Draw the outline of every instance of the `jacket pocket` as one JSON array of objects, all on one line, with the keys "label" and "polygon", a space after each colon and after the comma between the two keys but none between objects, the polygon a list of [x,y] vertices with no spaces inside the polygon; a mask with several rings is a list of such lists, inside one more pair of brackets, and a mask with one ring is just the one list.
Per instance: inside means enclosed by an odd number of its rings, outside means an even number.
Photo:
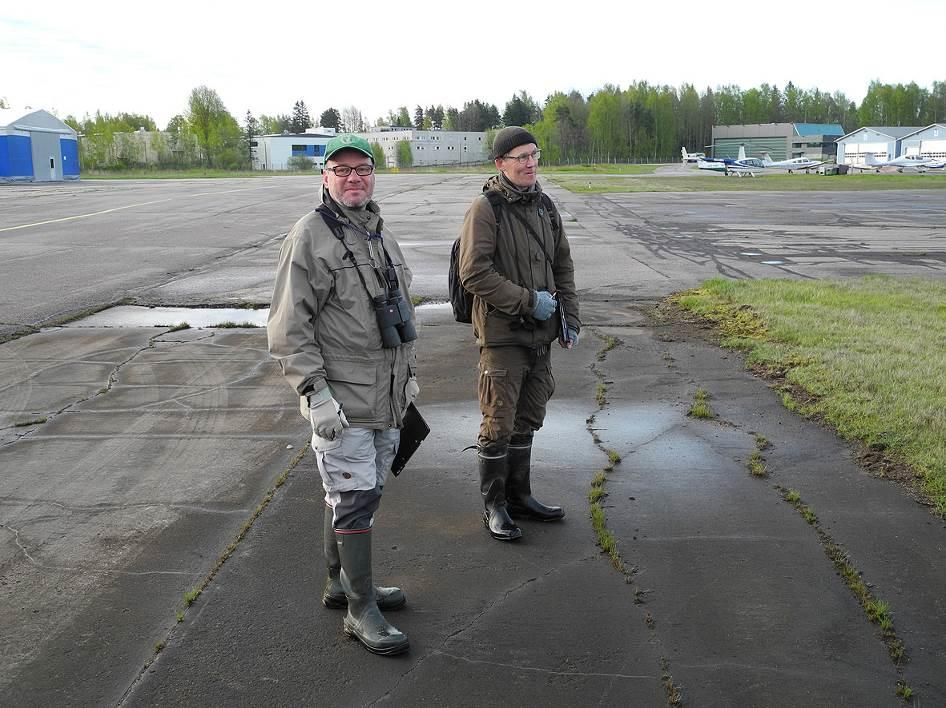
[{"label": "jacket pocket", "polygon": [[379,392],[377,382],[377,365],[373,362],[336,361],[325,364],[326,378],[336,400],[340,402],[346,415],[350,421],[359,420],[372,420],[378,417]]}]

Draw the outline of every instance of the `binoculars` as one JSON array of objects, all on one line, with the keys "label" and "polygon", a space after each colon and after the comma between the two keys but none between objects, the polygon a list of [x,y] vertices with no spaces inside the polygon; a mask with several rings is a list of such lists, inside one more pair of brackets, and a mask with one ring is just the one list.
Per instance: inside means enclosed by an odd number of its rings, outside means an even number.
[{"label": "binoculars", "polygon": [[410,308],[399,291],[373,297],[372,300],[384,348],[393,348],[405,343],[416,340],[417,336]]}]

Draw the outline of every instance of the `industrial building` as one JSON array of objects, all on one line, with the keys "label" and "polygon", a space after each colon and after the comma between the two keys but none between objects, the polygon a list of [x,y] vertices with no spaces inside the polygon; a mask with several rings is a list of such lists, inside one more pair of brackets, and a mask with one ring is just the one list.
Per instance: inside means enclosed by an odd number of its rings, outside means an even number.
[{"label": "industrial building", "polygon": [[881,126],[877,127],[862,127],[837,139],[837,165],[864,165],[868,154],[882,161],[901,156],[901,142],[907,136],[922,130],[918,127],[890,126]]},{"label": "industrial building", "polygon": [[834,159],[837,147],[836,140],[845,134],[841,124],[781,123],[714,126],[712,130],[712,156],[718,158],[737,158],[741,146],[745,148],[746,157],[761,157],[762,152],[767,152],[775,161],[799,157],[804,157],[821,161]]},{"label": "industrial building", "polygon": [[30,110],[0,109],[0,181],[46,182],[79,179],[80,167],[76,132],[64,122],[45,110]]},{"label": "industrial building", "polygon": [[253,170],[263,170],[284,171],[299,168],[292,163],[300,164],[302,160],[292,158],[303,158],[308,160],[314,170],[321,171],[324,166],[325,145],[337,134],[333,128],[310,128],[304,133],[273,134],[254,136],[249,145]]},{"label": "industrial building", "polygon": [[433,130],[419,130],[407,128],[383,126],[359,134],[371,143],[378,143],[384,152],[387,167],[397,166],[397,144],[406,140],[411,145],[412,166],[463,165],[490,161],[490,151],[486,144],[486,132],[476,132]]}]

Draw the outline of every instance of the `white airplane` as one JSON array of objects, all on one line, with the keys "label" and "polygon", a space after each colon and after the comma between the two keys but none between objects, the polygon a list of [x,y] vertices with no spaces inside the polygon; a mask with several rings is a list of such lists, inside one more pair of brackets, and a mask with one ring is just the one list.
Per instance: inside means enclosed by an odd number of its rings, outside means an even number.
[{"label": "white airplane", "polygon": [[698,162],[698,160],[705,158],[705,153],[701,152],[689,153],[685,147],[681,147],[682,163],[684,165],[689,163]]},{"label": "white airplane", "polygon": [[798,157],[777,161],[773,161],[768,152],[762,151],[762,161],[765,168],[770,169],[786,169],[788,173],[792,173],[796,170],[805,170],[806,172],[813,168],[826,164],[824,161],[817,161],[804,157]]},{"label": "white airplane", "polygon": [[878,159],[871,153],[867,153],[865,159],[865,165],[849,165],[850,168],[864,171],[871,170],[879,173],[883,168],[893,168],[902,173],[905,169],[916,170],[920,172],[925,171],[931,167],[937,167],[939,162],[931,159],[922,157],[918,155],[907,155],[894,158],[884,159]]}]

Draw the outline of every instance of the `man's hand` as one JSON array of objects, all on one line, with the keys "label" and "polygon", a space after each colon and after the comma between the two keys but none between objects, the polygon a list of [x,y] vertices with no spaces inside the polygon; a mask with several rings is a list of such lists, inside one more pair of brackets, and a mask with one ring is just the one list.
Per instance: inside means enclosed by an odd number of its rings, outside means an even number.
[{"label": "man's hand", "polygon": [[578,330],[574,328],[569,326],[567,328],[568,342],[563,346],[567,349],[572,349],[577,346],[579,341],[580,336]]},{"label": "man's hand", "polygon": [[406,402],[409,404],[415,401],[420,391],[419,385],[417,382],[416,377],[410,377],[407,382],[405,388]]},{"label": "man's hand", "polygon": [[532,317],[537,320],[544,321],[548,319],[553,313],[556,307],[556,302],[552,294],[547,291],[535,291],[535,302],[532,313]]},{"label": "man's hand", "polygon": [[348,424],[340,404],[332,397],[330,389],[327,387],[316,393],[309,395],[309,408],[311,427],[316,436],[329,440],[334,440]]}]

